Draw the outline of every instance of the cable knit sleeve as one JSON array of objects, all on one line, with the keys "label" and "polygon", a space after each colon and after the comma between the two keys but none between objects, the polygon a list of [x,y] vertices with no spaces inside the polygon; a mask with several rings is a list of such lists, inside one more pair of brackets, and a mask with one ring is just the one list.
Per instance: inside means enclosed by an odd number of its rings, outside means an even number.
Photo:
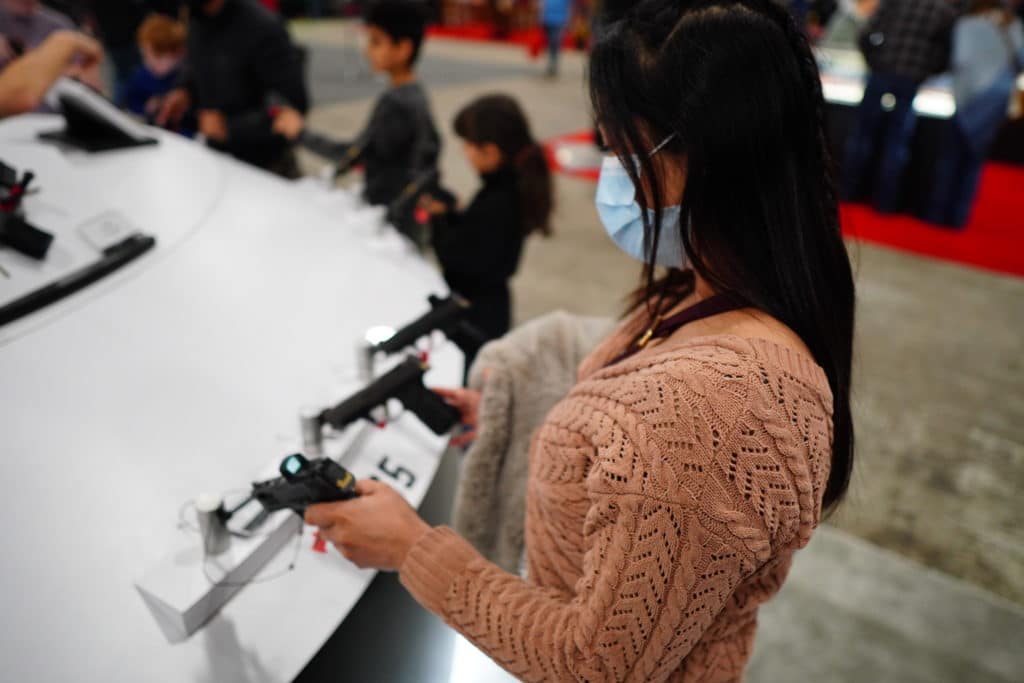
[{"label": "cable knit sleeve", "polygon": [[[598,383],[577,391],[555,411],[535,441],[542,463],[531,471],[531,497],[558,499],[558,494],[533,487],[558,486],[560,474],[585,445],[591,449],[585,479],[586,500],[560,502],[584,510],[582,571],[571,594],[533,585],[490,564],[452,530],[441,526],[424,534],[412,548],[401,570],[401,581],[422,604],[439,615],[510,672],[525,681],[662,681],[675,672],[730,598],[737,585],[770,558],[774,530],[799,526],[799,505],[765,507],[761,493],[774,490],[788,500],[799,496],[783,456],[770,447],[747,445],[749,435],[764,435],[764,424],[745,408],[761,379],[755,373],[716,368],[676,367],[669,373],[654,372],[606,390]],[[552,535],[545,543],[559,544],[558,518],[543,520]],[[754,402],[770,413],[765,391]],[[748,450],[758,460],[744,462]]]}]

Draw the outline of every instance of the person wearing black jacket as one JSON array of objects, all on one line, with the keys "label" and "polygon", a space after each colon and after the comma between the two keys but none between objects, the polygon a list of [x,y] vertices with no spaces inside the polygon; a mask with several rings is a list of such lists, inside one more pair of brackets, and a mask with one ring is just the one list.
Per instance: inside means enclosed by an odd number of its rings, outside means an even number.
[{"label": "person wearing black jacket", "polygon": [[245,161],[287,177],[296,177],[298,172],[290,142],[273,131],[267,103],[273,98],[282,99],[297,111],[305,112],[308,105],[301,54],[291,41],[282,22],[254,0],[190,0],[188,51],[179,88],[168,95],[157,117],[158,125],[177,124],[191,104],[198,110],[199,130],[212,146]]},{"label": "person wearing black jacket", "polygon": [[[449,288],[466,297],[472,303],[468,319],[489,340],[500,338],[510,330],[512,322],[512,301],[509,282],[518,269],[525,240],[533,231],[550,234],[549,220],[553,205],[550,173],[542,150],[532,137],[527,120],[515,100],[505,95],[490,95],[478,99],[460,111],[455,120],[455,132],[463,140],[467,159],[481,175],[483,185],[466,209],[458,210],[455,196],[447,191],[422,196],[419,206],[431,215],[431,241]],[[466,352],[467,373],[478,349]]]},{"label": "person wearing black jacket", "polygon": [[450,192],[439,190],[437,200],[444,204],[444,211],[432,217],[432,245],[443,270],[445,279],[450,289],[467,297],[472,303],[470,322],[482,332],[488,340],[501,337],[510,329],[512,316],[510,292],[508,282],[518,269],[525,238],[517,173],[512,167],[502,166],[496,170],[481,174],[483,186],[467,207],[461,211],[455,209],[456,199]]}]

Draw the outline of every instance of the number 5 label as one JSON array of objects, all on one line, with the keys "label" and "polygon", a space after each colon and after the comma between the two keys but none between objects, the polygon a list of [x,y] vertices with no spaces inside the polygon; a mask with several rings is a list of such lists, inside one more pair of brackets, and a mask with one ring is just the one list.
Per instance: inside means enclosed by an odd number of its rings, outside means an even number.
[{"label": "number 5 label", "polygon": [[384,455],[378,464],[378,469],[390,478],[408,488],[412,488],[416,481],[416,477],[414,473],[400,465],[391,466],[389,463],[389,457]]}]

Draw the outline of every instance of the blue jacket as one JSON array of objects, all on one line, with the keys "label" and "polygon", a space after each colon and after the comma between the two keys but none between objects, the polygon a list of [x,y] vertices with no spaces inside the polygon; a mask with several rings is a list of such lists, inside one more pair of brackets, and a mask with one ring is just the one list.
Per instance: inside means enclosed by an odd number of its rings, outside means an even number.
[{"label": "blue jacket", "polygon": [[568,24],[571,12],[572,0],[543,0],[543,5],[541,13],[541,24],[545,26],[564,26]]},{"label": "blue jacket", "polygon": [[953,35],[952,68],[954,96],[958,107],[965,105],[979,95],[990,89],[993,84],[1013,68],[1013,61],[1024,62],[1024,32],[1020,20],[1015,20],[1006,28],[998,25],[999,16],[981,14],[963,17],[956,24]]},{"label": "blue jacket", "polygon": [[966,136],[975,155],[979,157],[985,157],[997,134],[1002,123],[1006,120],[1010,98],[1014,90],[1016,75],[1011,69],[1006,68],[987,89],[978,94],[967,103],[958,107],[954,120]]},{"label": "blue jacket", "polygon": [[1024,34],[1020,20],[1015,20],[1006,30],[998,25],[994,16],[972,15],[959,20],[955,27],[952,66],[954,93],[957,109],[955,120],[970,142],[975,155],[984,156],[1006,117],[1009,101],[1014,91],[1018,65],[1024,61]]},{"label": "blue jacket", "polygon": [[178,69],[161,78],[156,76],[143,66],[138,66],[123,90],[119,104],[135,114],[142,116],[146,116],[145,107],[150,98],[164,95],[174,88],[179,78]]}]

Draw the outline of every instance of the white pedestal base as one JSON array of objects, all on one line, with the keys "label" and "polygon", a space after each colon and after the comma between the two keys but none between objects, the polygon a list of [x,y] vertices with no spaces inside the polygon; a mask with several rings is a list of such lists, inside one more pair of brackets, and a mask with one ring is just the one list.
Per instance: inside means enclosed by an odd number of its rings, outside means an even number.
[{"label": "white pedestal base", "polygon": [[175,643],[186,639],[201,627],[248,582],[255,578],[262,568],[299,533],[302,521],[295,513],[286,510],[274,514],[264,524],[263,535],[245,539],[233,537],[229,549],[220,555],[204,558],[199,535],[193,537],[192,542],[167,558],[135,584],[137,589],[169,642]]}]

